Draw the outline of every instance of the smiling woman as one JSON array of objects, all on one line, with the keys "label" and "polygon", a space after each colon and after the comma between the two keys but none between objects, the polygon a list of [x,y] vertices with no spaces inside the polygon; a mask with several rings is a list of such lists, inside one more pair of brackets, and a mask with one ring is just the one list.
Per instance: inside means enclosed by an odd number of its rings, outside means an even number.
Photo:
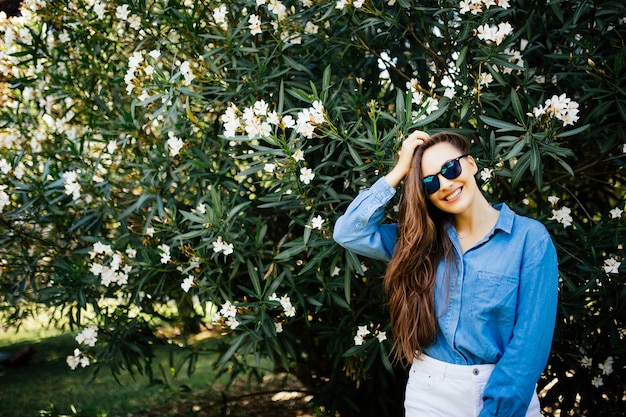
[{"label": "smiling woman", "polygon": [[[431,136],[416,130],[404,141],[397,164],[390,173],[358,196],[335,225],[334,238],[340,245],[366,256],[389,261],[385,281],[394,338],[395,359],[411,366],[405,397],[406,415],[410,417],[427,414],[466,416],[522,415],[540,417],[540,408],[535,386],[548,359],[554,326],[558,287],[556,252],[545,227],[538,222],[515,214],[504,204],[492,207],[480,191],[475,178],[478,169],[465,138],[455,133],[441,133]],[[403,178],[405,182],[397,224],[383,224],[384,208]],[[493,256],[507,253],[507,259]]]}]

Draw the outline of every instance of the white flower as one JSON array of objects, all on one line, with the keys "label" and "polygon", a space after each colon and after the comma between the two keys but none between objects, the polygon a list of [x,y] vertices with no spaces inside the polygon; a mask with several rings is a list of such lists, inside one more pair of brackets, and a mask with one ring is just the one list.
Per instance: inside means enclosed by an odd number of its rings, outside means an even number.
[{"label": "white flower", "polygon": [[275,169],[276,165],[272,163],[266,163],[264,166],[264,171],[271,173],[273,173]]},{"label": "white flower", "polygon": [[223,30],[227,30],[228,28],[228,24],[226,21],[226,15],[228,14],[228,10],[226,6],[227,5],[221,4],[218,8],[214,9],[213,13],[213,17],[215,21]]},{"label": "white flower", "polygon": [[617,207],[616,207],[610,211],[611,218],[614,219],[619,218],[622,216],[623,212],[623,210]]},{"label": "white flower", "polygon": [[296,162],[303,161],[304,159],[304,154],[302,150],[301,149],[297,149],[293,154],[292,156]]},{"label": "white flower", "polygon": [[155,49],[151,51],[150,51],[148,55],[154,59],[154,60],[158,60],[161,55],[161,51],[159,49]]},{"label": "white flower", "polygon": [[619,268],[622,262],[618,262],[616,259],[612,258],[607,258],[609,259],[604,260],[604,264],[603,268],[605,272],[605,273],[609,274],[610,273],[615,273],[615,274],[619,273]]},{"label": "white flower", "polygon": [[98,328],[95,326],[91,326],[86,328],[76,336],[75,340],[80,344],[84,344],[91,347],[94,347],[97,340],[98,332]]},{"label": "white flower", "polygon": [[622,153],[626,154],[626,144],[625,142],[622,149]]},{"label": "white flower", "polygon": [[161,263],[163,264],[167,264],[170,260],[171,259],[170,252],[170,248],[167,244],[162,244],[158,246],[158,248],[161,252],[160,257],[161,255]]},{"label": "white flower", "polygon": [[317,229],[321,230],[323,226],[324,222],[324,219],[319,215],[318,215],[311,220],[311,226],[313,229]]},{"label": "white flower", "polygon": [[511,25],[507,22],[501,22],[497,26],[484,24],[478,27],[476,31],[478,38],[487,42],[488,43],[496,43],[496,45],[500,45],[504,40],[507,36],[513,33],[513,29]]},{"label": "white flower", "polygon": [[317,34],[319,30],[319,26],[316,25],[311,22],[307,22],[305,26],[304,31],[307,34]]},{"label": "white flower", "polygon": [[595,376],[592,381],[592,385],[593,385],[597,388],[598,388],[604,385],[603,382],[602,377],[600,376]]},{"label": "white flower", "polygon": [[331,274],[331,276],[338,276],[341,270],[341,268],[340,268],[336,266],[335,266]]},{"label": "white flower", "polygon": [[370,334],[370,332],[367,325],[362,325],[364,326],[358,326],[357,335],[358,336],[364,337],[369,334]]},{"label": "white flower", "polygon": [[283,328],[282,323],[278,322],[276,322],[275,325],[276,333],[281,333],[283,332]]},{"label": "white flower", "polygon": [[377,333],[376,337],[380,343],[387,339],[386,332],[382,331]]},{"label": "white flower", "polygon": [[239,323],[236,319],[235,317],[228,317],[226,320],[226,324],[229,328],[234,330],[235,329],[238,327]]},{"label": "white flower", "polygon": [[218,239],[214,242],[213,243],[213,249],[215,253],[220,253],[220,252],[226,255],[232,254],[234,250],[234,246],[231,244],[227,243],[223,240],[221,236],[218,236]]},{"label": "white flower", "polygon": [[355,335],[357,336],[354,336],[354,344],[357,346],[359,346],[363,344],[363,337],[359,335]]},{"label": "white flower", "polygon": [[289,296],[285,295],[279,299],[279,303],[280,302],[285,314],[285,316],[290,317],[294,317],[296,313],[296,309],[293,306],[289,297]]},{"label": "white flower", "polygon": [[255,35],[260,34],[262,33],[261,26],[261,21],[259,17],[255,14],[251,14],[249,18],[249,27],[251,35]]},{"label": "white flower", "polygon": [[109,256],[113,254],[113,251],[110,245],[103,244],[102,242],[97,242],[95,243],[94,243],[92,252],[90,252],[90,257],[93,259],[96,255],[101,254],[109,255]]},{"label": "white flower", "polygon": [[147,229],[146,227],[145,235],[149,237],[153,237],[154,233],[155,233],[155,229],[152,227],[148,227]]},{"label": "white flower", "polygon": [[186,278],[185,278],[181,284],[181,289],[182,287],[183,291],[188,292],[191,287],[193,286],[194,282],[194,277],[191,275],[190,275]]},{"label": "white flower", "polygon": [[72,199],[75,201],[80,198],[80,193],[81,189],[80,185],[77,181],[78,173],[74,171],[63,172],[62,177],[64,181],[65,195],[72,195]]},{"label": "white flower", "polygon": [[229,301],[227,301],[221,306],[220,313],[223,317],[235,317],[237,312],[237,311],[236,307]]},{"label": "white flower", "polygon": [[127,20],[130,13],[129,6],[125,4],[124,5],[118,6],[116,9],[116,18],[120,19],[121,20]]},{"label": "white flower", "polygon": [[69,355],[66,359],[66,362],[71,369],[71,370],[75,370],[76,368],[79,364],[79,357],[73,355]]},{"label": "white flower", "polygon": [[586,356],[584,356],[580,361],[582,366],[586,368],[590,368],[592,365],[593,359]]},{"label": "white flower", "polygon": [[486,182],[490,180],[491,179],[493,174],[493,170],[489,168],[484,168],[481,172],[480,176],[481,176],[482,181]]},{"label": "white flower", "polygon": [[296,126],[296,122],[291,115],[287,115],[283,117],[282,118],[282,122],[281,120],[282,125],[285,129],[289,128],[289,129],[294,127]]},{"label": "white flower", "polygon": [[75,349],[73,355],[67,356],[66,361],[69,367],[73,370],[79,365],[84,368],[90,364],[89,358],[83,355],[79,349]]},{"label": "white flower", "polygon": [[552,206],[555,206],[558,202],[560,199],[559,197],[552,195],[547,197],[548,201]]},{"label": "white flower", "polygon": [[0,161],[0,171],[5,174],[8,174],[12,168],[11,165],[6,159],[2,158]]},{"label": "white flower", "polygon": [[171,156],[177,156],[182,148],[183,148],[184,144],[183,140],[175,136],[173,132],[168,132],[169,137],[167,141],[167,145]]},{"label": "white flower", "polygon": [[5,185],[1,185],[0,188],[0,212],[4,211],[4,207],[10,204],[10,199],[9,195],[4,190],[8,187]]},{"label": "white flower", "polygon": [[492,75],[489,73],[484,72],[479,75],[479,81],[478,79],[479,85],[483,85],[488,86],[494,80]]},{"label": "white flower", "polygon": [[602,374],[605,375],[610,375],[613,371],[613,364],[614,360],[612,356],[608,356],[604,363],[598,365],[599,369],[602,370]]},{"label": "white flower", "polygon": [[564,228],[565,228],[571,225],[573,220],[570,214],[572,210],[565,206],[558,210],[553,209],[552,211],[553,217],[549,218],[555,220],[560,223],[563,224]]},{"label": "white flower", "polygon": [[201,214],[205,214],[206,212],[206,204],[204,203],[199,203],[196,208],[196,211]]},{"label": "white flower", "polygon": [[315,176],[315,175],[310,168],[301,168],[300,173],[300,181],[301,181],[306,185],[307,185],[312,181]]}]

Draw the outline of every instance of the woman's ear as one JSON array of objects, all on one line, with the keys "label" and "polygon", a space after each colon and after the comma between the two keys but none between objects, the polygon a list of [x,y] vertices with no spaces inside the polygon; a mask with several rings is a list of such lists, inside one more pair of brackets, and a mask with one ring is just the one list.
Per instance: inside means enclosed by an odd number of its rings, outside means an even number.
[{"label": "woman's ear", "polygon": [[468,155],[468,158],[467,158],[470,163],[472,167],[472,175],[477,175],[478,171],[478,167],[476,162],[472,155]]}]

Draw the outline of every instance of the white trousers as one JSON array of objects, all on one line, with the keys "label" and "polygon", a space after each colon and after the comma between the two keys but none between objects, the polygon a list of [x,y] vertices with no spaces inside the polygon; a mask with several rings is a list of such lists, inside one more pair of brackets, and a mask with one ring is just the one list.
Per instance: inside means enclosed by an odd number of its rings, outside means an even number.
[{"label": "white trousers", "polygon": [[[494,367],[492,364],[480,365],[456,365],[443,362],[422,354],[419,359],[415,359],[409,372],[405,398],[405,417],[476,417],[481,411],[483,404],[483,391]],[[535,392],[525,417],[541,417],[540,406],[537,395]]]}]

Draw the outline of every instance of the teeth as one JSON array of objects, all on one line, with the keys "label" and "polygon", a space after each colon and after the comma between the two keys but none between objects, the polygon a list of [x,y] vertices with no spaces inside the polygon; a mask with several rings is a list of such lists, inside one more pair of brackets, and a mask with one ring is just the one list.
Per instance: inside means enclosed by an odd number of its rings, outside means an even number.
[{"label": "teeth", "polygon": [[455,198],[456,197],[461,193],[461,188],[459,188],[453,193],[447,197],[446,198],[447,202],[448,201]]}]

